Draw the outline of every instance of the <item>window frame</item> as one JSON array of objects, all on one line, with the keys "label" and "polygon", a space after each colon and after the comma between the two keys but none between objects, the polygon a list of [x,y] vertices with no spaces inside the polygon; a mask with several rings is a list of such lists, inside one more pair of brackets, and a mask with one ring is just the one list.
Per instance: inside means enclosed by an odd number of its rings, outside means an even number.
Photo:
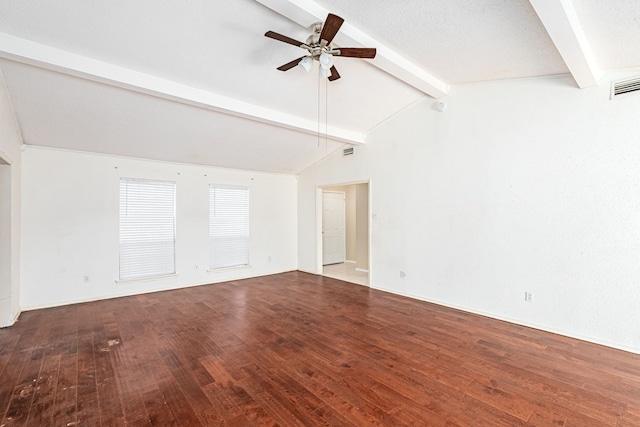
[{"label": "window frame", "polygon": [[[211,183],[209,186],[209,216],[208,220],[209,232],[209,254],[208,271],[214,271],[232,268],[244,268],[250,266],[250,190],[249,186],[220,184]],[[242,257],[234,258],[230,256],[226,259],[219,260],[214,239],[219,239],[220,246],[217,249],[222,249],[225,244],[238,255],[238,247],[233,245],[233,239],[237,242],[241,239],[245,245],[241,248]],[[229,194],[224,195],[225,190],[238,191],[242,191],[242,200],[232,200],[237,206],[223,205],[229,201],[224,199],[229,197]],[[223,220],[230,220],[230,217],[223,218],[224,214],[230,214],[229,209],[236,209],[241,207],[243,212],[235,212],[234,222],[240,213],[241,223],[230,224],[229,222],[222,224]],[[215,227],[214,223],[216,218],[219,220],[220,229],[224,228],[228,235],[226,236],[218,236],[214,235]],[[243,232],[229,235],[233,229],[243,230]],[[216,217],[216,212],[221,212],[223,215]],[[222,199],[216,197],[219,190]],[[233,238],[231,242],[229,241],[229,237]],[[218,206],[219,202],[223,204]]]},{"label": "window frame", "polygon": [[[119,267],[118,282],[146,280],[176,275],[176,238],[177,234],[176,225],[176,212],[177,186],[175,181],[124,177],[120,177],[119,212]],[[122,221],[129,218],[129,212],[137,214],[139,223],[135,223],[135,215],[128,221]],[[164,199],[151,198],[150,194],[158,196],[168,196]],[[163,245],[171,249],[167,250],[162,248]],[[125,250],[127,243],[130,247]],[[152,192],[145,193],[145,189]]]}]

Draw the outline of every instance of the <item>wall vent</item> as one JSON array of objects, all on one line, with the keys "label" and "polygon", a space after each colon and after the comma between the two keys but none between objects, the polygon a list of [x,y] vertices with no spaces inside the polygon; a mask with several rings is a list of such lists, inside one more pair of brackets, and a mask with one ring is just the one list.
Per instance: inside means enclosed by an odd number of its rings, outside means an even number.
[{"label": "wall vent", "polygon": [[611,99],[616,96],[631,92],[640,91],[640,76],[635,78],[621,81],[612,82],[611,87]]},{"label": "wall vent", "polygon": [[354,153],[354,147],[351,147],[343,149],[343,156],[347,156],[355,154]]}]

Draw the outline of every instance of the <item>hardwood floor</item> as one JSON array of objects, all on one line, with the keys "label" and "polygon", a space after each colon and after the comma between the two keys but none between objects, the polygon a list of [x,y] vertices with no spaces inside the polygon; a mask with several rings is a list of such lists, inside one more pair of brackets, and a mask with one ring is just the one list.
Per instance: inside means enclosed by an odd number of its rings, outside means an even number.
[{"label": "hardwood floor", "polygon": [[0,331],[0,425],[66,426],[173,425],[250,425],[519,426],[526,425],[579,426],[640,426],[640,356],[369,289],[365,287],[298,272],[22,313],[18,324]]}]

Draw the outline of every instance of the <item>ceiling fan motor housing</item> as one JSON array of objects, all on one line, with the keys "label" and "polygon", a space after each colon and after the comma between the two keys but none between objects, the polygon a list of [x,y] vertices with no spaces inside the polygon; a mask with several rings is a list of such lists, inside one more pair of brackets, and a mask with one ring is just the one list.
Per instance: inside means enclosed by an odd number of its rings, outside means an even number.
[{"label": "ceiling fan motor housing", "polygon": [[309,48],[309,52],[312,58],[319,61],[320,55],[323,53],[330,53],[332,49],[329,45],[321,41],[320,36],[323,24],[321,22],[315,23],[312,27],[314,32],[306,39],[306,44]]}]

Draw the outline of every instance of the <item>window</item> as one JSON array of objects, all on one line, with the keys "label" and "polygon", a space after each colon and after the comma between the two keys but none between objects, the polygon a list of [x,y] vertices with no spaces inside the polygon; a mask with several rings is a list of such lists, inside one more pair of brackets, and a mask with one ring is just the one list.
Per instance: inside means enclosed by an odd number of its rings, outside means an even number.
[{"label": "window", "polygon": [[210,243],[210,269],[249,265],[249,191],[247,187],[217,185],[213,184],[210,187],[209,237]]},{"label": "window", "polygon": [[120,280],[128,280],[156,276],[175,274],[175,182],[121,178],[120,183]]}]

